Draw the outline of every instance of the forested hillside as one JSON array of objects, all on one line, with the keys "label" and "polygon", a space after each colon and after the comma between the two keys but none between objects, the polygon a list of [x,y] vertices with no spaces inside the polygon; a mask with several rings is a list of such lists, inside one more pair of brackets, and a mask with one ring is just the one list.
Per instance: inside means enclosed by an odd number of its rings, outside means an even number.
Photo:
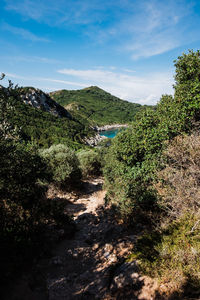
[{"label": "forested hillside", "polygon": [[57,102],[66,108],[74,116],[80,118],[85,118],[89,120],[94,125],[103,125],[119,123],[119,124],[128,123],[134,120],[135,114],[143,107],[139,104],[133,103],[126,101],[120,99],[114,96],[95,86],[93,86],[80,90],[62,90],[55,92],[50,93],[50,96]]},{"label": "forested hillside", "polygon": [[54,144],[63,143],[75,149],[81,148],[81,143],[83,143],[83,138],[94,133],[89,127],[89,123],[85,120],[82,122],[74,117],[72,117],[68,111],[54,101],[42,91],[31,88],[20,88],[16,87],[13,91],[13,87],[4,90],[10,95],[4,105],[1,118],[5,120],[14,128],[18,128],[21,137],[23,141],[35,144],[40,147],[48,147]]}]

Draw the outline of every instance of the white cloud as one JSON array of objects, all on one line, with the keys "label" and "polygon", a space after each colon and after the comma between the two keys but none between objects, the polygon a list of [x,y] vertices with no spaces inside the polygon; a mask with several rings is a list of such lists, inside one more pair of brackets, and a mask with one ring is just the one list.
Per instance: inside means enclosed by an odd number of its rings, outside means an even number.
[{"label": "white cloud", "polygon": [[59,83],[63,84],[68,85],[78,86],[84,88],[88,86],[88,84],[76,82],[63,80],[47,78],[38,78],[39,81],[45,81],[50,82]]},{"label": "white cloud", "polygon": [[23,39],[28,40],[35,42],[49,42],[49,40],[45,38],[41,37],[38,36],[27,30],[23,28],[20,28],[12,26],[6,23],[4,23],[2,27],[3,30],[11,32],[13,34],[21,36]]},{"label": "white cloud", "polygon": [[159,35],[151,36],[151,38],[142,39],[138,39],[138,41],[132,45],[127,47],[127,50],[132,53],[131,56],[133,60],[138,59],[144,57],[149,57],[161,54],[180,46],[180,41],[176,40],[173,36],[168,37],[168,39],[162,32],[161,36],[159,33]]},{"label": "white cloud", "polygon": [[[120,49],[123,53],[127,52],[133,59],[137,59],[161,54],[171,50],[179,46],[187,44],[191,39],[191,34],[196,41],[198,36],[194,29],[189,28],[191,19],[191,13],[193,9],[193,1],[181,0],[176,1],[172,0],[165,1],[155,0],[111,0],[107,1],[97,0],[66,0],[47,0],[4,0],[6,4],[6,9],[14,11],[22,15],[25,20],[30,18],[40,23],[45,23],[51,26],[57,26],[63,29],[78,29],[79,34],[87,35],[85,36],[102,47],[108,43],[115,51]],[[30,32],[18,31],[25,38],[34,39]],[[182,20],[184,20],[185,27],[182,26]],[[35,39],[39,38],[35,36]]]},{"label": "white cloud", "polygon": [[[76,82],[72,81],[62,80],[49,78],[43,77],[27,77],[16,74],[3,71],[1,71],[0,74],[2,73],[6,74],[6,78],[11,78],[18,79],[23,81],[23,84],[26,84],[27,81],[38,82],[39,80],[40,84],[42,81],[52,83],[58,83],[62,85],[62,89],[64,84],[64,88],[69,88],[69,86],[74,86],[84,88],[89,86],[89,84],[85,83]],[[51,91],[53,91],[53,88],[51,88]],[[45,87],[42,88],[46,89]],[[50,89],[49,87],[48,90]],[[57,87],[56,89],[58,89]]]},{"label": "white cloud", "polygon": [[161,95],[168,93],[173,93],[172,85],[173,83],[173,79],[172,74],[164,73],[156,73],[143,77],[130,75],[128,74],[109,71],[103,70],[84,70],[66,69],[58,70],[58,73],[78,78],[80,80],[89,82],[89,85],[96,85],[102,88],[116,96],[133,102],[137,102],[143,104],[155,104],[159,100]]},{"label": "white cloud", "polygon": [[127,69],[122,69],[123,72],[131,73],[135,73],[136,71],[135,70]]},{"label": "white cloud", "polygon": [[126,37],[122,46],[120,44],[121,51],[125,50],[130,53],[132,59],[136,59],[154,56],[164,53],[180,46],[188,42],[187,35],[188,37],[187,26],[182,26],[181,22],[190,16],[192,4],[182,0],[177,2],[172,0],[166,1],[160,1],[154,0],[148,1],[144,0],[139,2],[137,8],[137,12],[132,11],[126,19],[122,19],[117,28],[117,34],[125,35]]},{"label": "white cloud", "polygon": [[[8,73],[2,70],[6,75],[7,78],[12,78],[20,80],[20,85],[27,85],[27,83],[35,86],[36,88],[39,85],[41,89],[51,91],[61,89],[84,88],[92,85],[96,85],[110,93],[123,99],[142,104],[156,104],[159,100],[162,94],[172,94],[173,92],[172,86],[173,82],[172,74],[166,73],[158,73],[150,74],[144,77],[130,75],[128,74],[109,71],[99,70],[84,70],[65,69],[57,71],[59,73],[68,76],[69,80],[55,79],[51,78],[41,77],[29,77],[21,76],[16,74]],[[55,83],[55,87],[50,88],[51,83]],[[72,77],[77,78],[77,81],[70,80]],[[46,83],[48,84],[48,88],[46,88]],[[45,85],[42,84],[43,81]]]},{"label": "white cloud", "polygon": [[3,71],[0,71],[6,75],[6,79],[7,78],[22,79],[23,80],[28,78],[26,77],[15,74]]},{"label": "white cloud", "polygon": [[63,63],[63,61],[46,57],[32,56],[1,56],[1,58],[3,58],[7,60],[9,62],[24,62],[33,63],[37,62],[38,63],[55,64]]}]

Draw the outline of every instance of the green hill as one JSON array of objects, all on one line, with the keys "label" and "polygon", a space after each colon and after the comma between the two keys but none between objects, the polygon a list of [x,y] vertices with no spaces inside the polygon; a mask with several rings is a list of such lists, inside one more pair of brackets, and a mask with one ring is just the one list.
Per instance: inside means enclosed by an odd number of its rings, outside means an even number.
[{"label": "green hill", "polygon": [[127,123],[133,121],[136,113],[143,107],[139,104],[133,103],[126,101],[122,100],[99,88],[95,86],[91,86],[80,90],[62,90],[50,93],[51,98],[52,98],[58,103],[63,106],[75,117],[79,119],[86,119],[90,121],[94,125],[101,125],[123,123]]},{"label": "green hill", "polygon": [[21,139],[26,142],[32,142],[40,147],[48,147],[54,144],[62,143],[67,145],[72,148],[77,149],[82,147],[81,144],[84,137],[93,134],[93,132],[85,122],[82,122],[74,117],[72,117],[70,113],[54,101],[47,95],[41,91],[30,87],[25,88],[11,89],[0,87],[6,98],[1,97],[3,108],[1,111],[1,121],[4,122],[6,121],[9,127],[16,129],[19,134]]}]

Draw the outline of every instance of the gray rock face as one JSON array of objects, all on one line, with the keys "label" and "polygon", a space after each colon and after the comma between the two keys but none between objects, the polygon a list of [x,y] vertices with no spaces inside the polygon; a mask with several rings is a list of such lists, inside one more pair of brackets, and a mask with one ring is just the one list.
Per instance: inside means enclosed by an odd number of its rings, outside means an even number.
[{"label": "gray rock face", "polygon": [[86,144],[93,147],[97,146],[99,142],[103,141],[103,140],[107,138],[104,136],[100,136],[99,132],[98,135],[97,133],[94,137],[86,138],[85,141]]},{"label": "gray rock face", "polygon": [[72,117],[70,113],[63,107],[50,98],[51,97],[38,89],[29,88],[25,93],[21,95],[21,98],[24,103],[32,106],[36,108],[41,109],[54,115],[60,117],[64,117],[70,119],[72,119]]},{"label": "gray rock face", "polygon": [[108,138],[106,136],[102,136],[98,133],[100,132],[113,129],[123,128],[127,128],[129,126],[126,124],[114,124],[112,125],[108,125],[100,126],[102,127],[96,126],[92,127],[93,130],[97,132],[97,134],[93,137],[92,137],[85,139],[85,143],[90,146],[94,147],[98,145],[98,143]]}]

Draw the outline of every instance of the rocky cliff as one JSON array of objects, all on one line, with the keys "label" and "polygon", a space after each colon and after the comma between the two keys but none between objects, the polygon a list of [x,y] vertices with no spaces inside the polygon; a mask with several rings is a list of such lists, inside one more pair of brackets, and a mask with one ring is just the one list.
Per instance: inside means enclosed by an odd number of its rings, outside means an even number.
[{"label": "rocky cliff", "polygon": [[38,89],[32,88],[23,88],[22,90],[21,97],[24,103],[30,105],[34,107],[50,113],[56,116],[61,117],[66,117],[64,118],[72,119],[72,117],[70,113],[63,107],[56,102],[48,95],[42,91]]}]

